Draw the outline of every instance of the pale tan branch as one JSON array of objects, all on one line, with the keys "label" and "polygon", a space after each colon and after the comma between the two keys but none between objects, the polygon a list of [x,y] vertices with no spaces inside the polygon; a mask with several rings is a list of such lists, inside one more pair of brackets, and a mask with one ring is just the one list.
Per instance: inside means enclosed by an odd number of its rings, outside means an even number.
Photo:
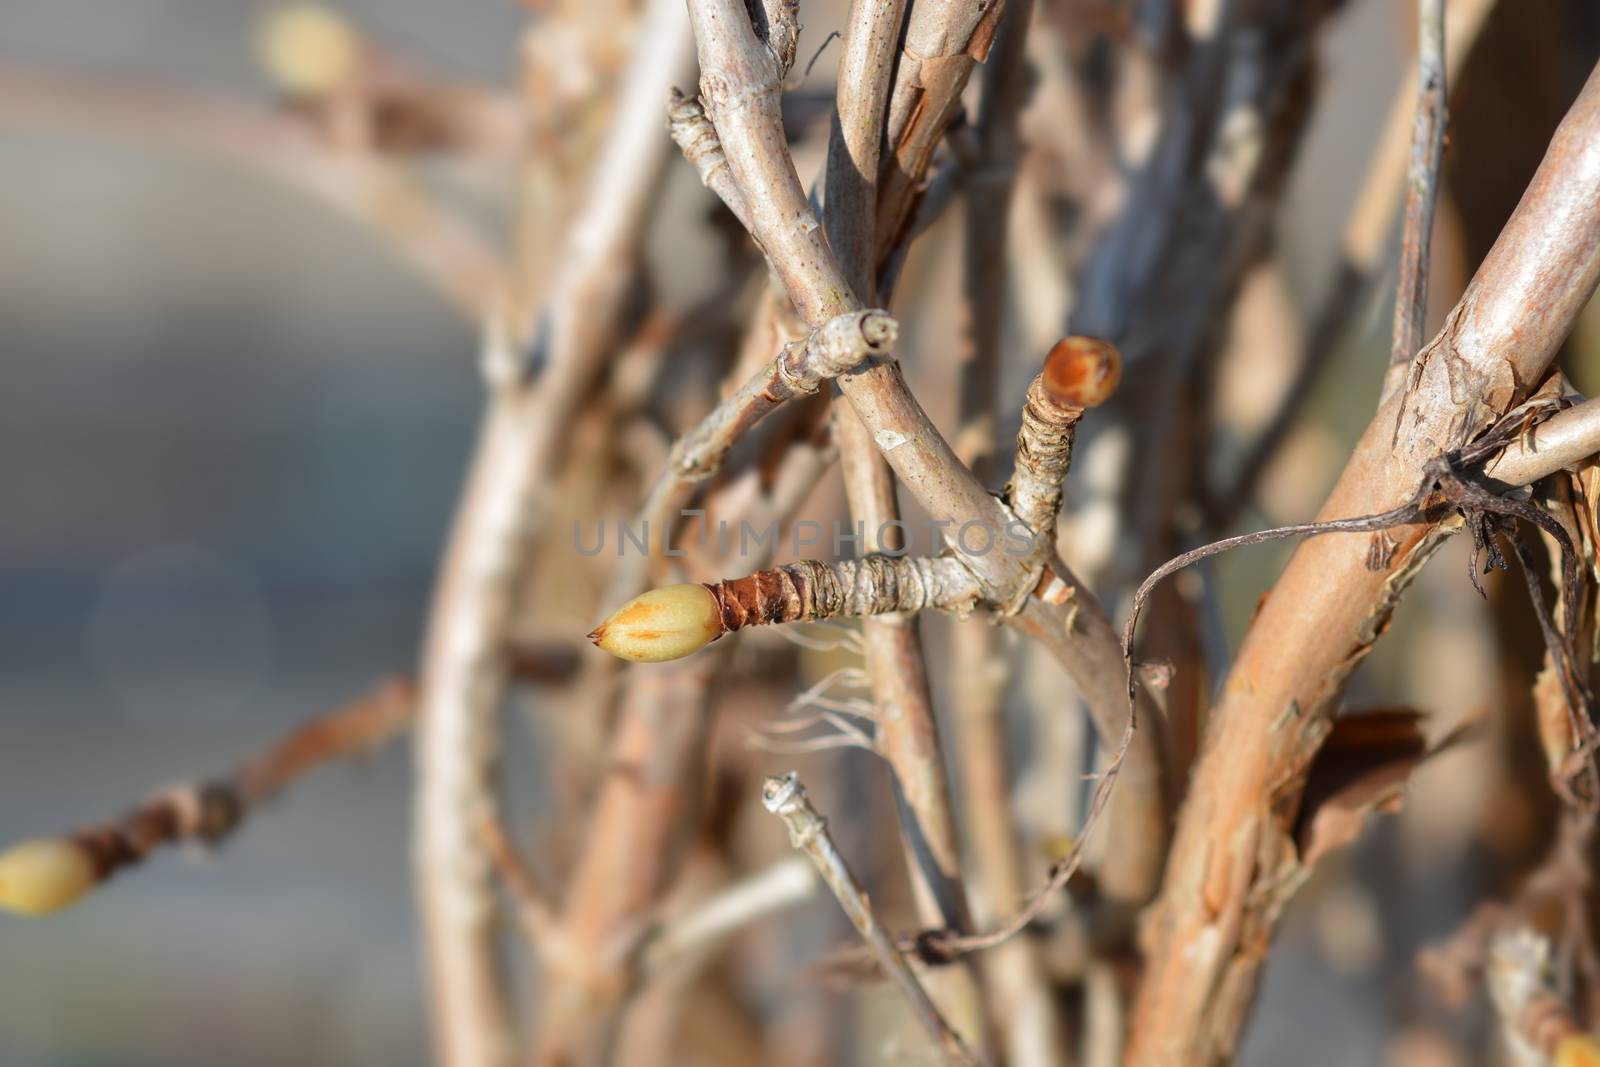
[{"label": "pale tan branch", "polygon": [[504,823],[498,817],[490,817],[480,829],[489,859],[516,905],[519,918],[530,936],[539,941],[549,938],[554,928],[552,905],[532,868],[517,847]]},{"label": "pale tan branch", "polygon": [[440,1059],[456,1067],[499,1067],[512,1061],[514,1051],[494,929],[495,911],[481,827],[496,816],[499,716],[509,670],[507,645],[529,556],[528,545],[542,502],[547,472],[559,453],[576,410],[599,373],[638,263],[643,234],[672,148],[659,123],[659,103],[683,76],[692,56],[681,8],[674,0],[651,0],[616,102],[615,120],[599,153],[583,207],[569,227],[528,360],[516,353],[503,322],[490,329],[491,397],[434,596],[423,657],[415,852]]},{"label": "pale tan branch", "polygon": [[884,139],[889,151],[882,156],[878,185],[877,231],[881,255],[895,244],[908,223],[932,154],[961,107],[961,95],[974,68],[987,57],[1007,4],[1000,0],[990,3],[918,3],[911,6],[887,108]]},{"label": "pale tan branch", "polygon": [[[1006,250],[1012,227],[999,223],[1009,217],[1020,150],[1018,124],[1029,80],[1025,54],[1033,5],[1029,0],[1010,0],[984,73],[975,129],[976,152],[962,164],[964,342],[958,350],[960,422],[953,441],[958,455],[980,478],[990,481],[997,449],[997,397],[1008,286]],[[973,865],[974,907],[980,929],[1000,920],[1025,898],[1023,848],[1013,811],[1003,709],[1010,665],[997,630],[987,618],[961,621],[950,650],[959,792]],[[980,956],[989,1011],[1005,1061],[1015,1067],[1059,1067],[1070,1060],[1035,943],[1019,938]]]},{"label": "pale tan branch", "polygon": [[898,324],[885,311],[869,309],[842,313],[818,325],[803,341],[785,347],[773,363],[759,371],[675,445],[670,463],[671,473],[682,479],[704,479],[717,470],[724,455],[737,439],[778,406],[797,397],[815,395],[823,385],[876,359],[891,357],[898,334]]},{"label": "pale tan branch", "polygon": [[[891,357],[899,326],[886,312],[871,309],[836,315],[799,341],[785,346],[774,361],[765,365],[673,445],[670,455],[636,514],[633,529],[659,531],[662,544],[669,538],[692,486],[718,472],[728,451],[747,432],[787,401],[816,394],[825,383],[874,359]],[[642,553],[626,558],[619,566],[607,595],[612,602],[637,595],[644,583],[649,557]]]},{"label": "pale tan branch", "polygon": [[[726,643],[699,656],[646,671],[630,671],[609,750],[609,765],[623,772],[607,775],[596,801],[584,849],[570,879],[559,923],[560,936],[542,952],[542,1007],[537,1064],[590,1063],[614,1031],[627,994],[636,982],[637,949],[683,862],[695,821],[713,717],[710,687],[727,666]],[[752,474],[720,485],[707,499],[708,520],[721,520],[735,513],[755,523],[785,525],[834,456],[826,442],[804,436],[791,444],[766,490],[751,492]],[[758,543],[757,560],[772,550],[772,542]]]},{"label": "pale tan branch", "polygon": [[747,927],[773,914],[806,901],[814,895],[818,880],[813,865],[798,856],[778,862],[706,898],[685,914],[665,925],[650,937],[641,953],[640,968],[646,981],[684,960],[705,952]]},{"label": "pale tan branch", "polygon": [[1508,485],[1528,485],[1560,470],[1574,465],[1600,451],[1600,400],[1591,399],[1577,404],[1540,423],[1484,465],[1484,474]]},{"label": "pale tan branch", "polygon": [[[1370,554],[1366,536],[1329,535],[1302,544],[1255,617],[1207,725],[1208,734],[1176,836],[1163,889],[1148,930],[1148,962],[1131,1028],[1130,1063],[1203,1065],[1224,1062],[1235,1050],[1279,911],[1297,882],[1295,853],[1284,824],[1344,683],[1381,633],[1392,608],[1439,537],[1421,524],[1392,531],[1392,551]],[[1472,439],[1537,384],[1600,278],[1600,71],[1594,73],[1562,123],[1522,201],[1441,331],[1417,359],[1408,392],[1381,405],[1320,514],[1324,517],[1375,514],[1404,502],[1414,491],[1428,462]],[[1406,417],[1395,436],[1403,401]]]},{"label": "pale tan branch", "polygon": [[[865,661],[880,721],[879,748],[892,769],[905,804],[897,806],[914,895],[922,922],[942,928],[969,928],[970,914],[961,877],[960,848],[920,636],[915,619],[896,617],[866,619],[862,628]],[[903,0],[859,0],[851,5],[844,33],[827,162],[825,208],[821,222],[855,301],[876,301],[878,180],[890,81],[907,7]],[[850,517],[862,527],[864,553],[894,551],[903,547],[893,532],[900,515],[894,477],[872,437],[851,407],[837,404],[834,415]],[[978,1006],[965,973],[952,972],[948,994],[937,988],[957,1024],[975,1033]]]}]

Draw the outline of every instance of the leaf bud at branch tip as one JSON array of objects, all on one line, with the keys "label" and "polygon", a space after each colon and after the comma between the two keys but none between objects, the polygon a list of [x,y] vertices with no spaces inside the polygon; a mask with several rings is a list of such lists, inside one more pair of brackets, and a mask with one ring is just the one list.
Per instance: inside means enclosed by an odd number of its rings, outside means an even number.
[{"label": "leaf bud at branch tip", "polygon": [[704,585],[684,584],[664,587],[649,591],[623,605],[587,636],[600,648],[617,657],[638,662],[661,662],[688,656],[722,635],[723,628],[717,600]]},{"label": "leaf bud at branch tip", "polygon": [[1081,408],[1096,407],[1108,400],[1120,382],[1121,358],[1116,347],[1107,342],[1090,337],[1072,336],[1062,340],[1052,347],[1045,360],[1042,376],[1046,393],[1058,404]]},{"label": "leaf bud at branch tip", "polygon": [[27,840],[0,854],[0,907],[22,915],[42,916],[68,907],[90,890],[97,880],[93,862],[86,850],[73,840],[61,838]]}]

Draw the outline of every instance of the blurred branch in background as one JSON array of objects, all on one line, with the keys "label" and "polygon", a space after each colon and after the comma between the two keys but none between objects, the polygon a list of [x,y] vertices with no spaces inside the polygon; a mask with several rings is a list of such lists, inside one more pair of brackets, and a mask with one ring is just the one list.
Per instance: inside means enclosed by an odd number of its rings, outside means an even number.
[{"label": "blurred branch in background", "polygon": [[246,819],[301,777],[328,762],[360,758],[381,747],[412,726],[415,710],[415,688],[407,680],[393,680],[337,711],[316,718],[226,776],[172,786],[157,793],[114,822],[82,828],[68,835],[22,843],[0,854],[0,907],[26,914],[46,914],[65,908],[124,868],[141,863],[155,848],[191,842],[214,847],[233,834]]},{"label": "blurred branch in background", "polygon": [[378,51],[343,20],[320,8],[290,7],[266,21],[261,32],[262,61],[289,97],[275,106],[127,78],[0,65],[0,119],[54,127],[80,128],[146,142],[165,142],[274,179],[301,190],[374,229],[468,318],[480,321],[504,292],[509,278],[505,254],[462,212],[446,204],[406,166],[419,156],[446,154],[462,159],[503,160],[513,155],[520,136],[515,98],[444,82]]}]

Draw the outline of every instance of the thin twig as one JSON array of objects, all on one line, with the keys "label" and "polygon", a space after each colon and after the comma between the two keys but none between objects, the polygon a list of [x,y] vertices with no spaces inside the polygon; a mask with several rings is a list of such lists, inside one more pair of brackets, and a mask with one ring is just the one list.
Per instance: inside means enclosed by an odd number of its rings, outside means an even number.
[{"label": "thin twig", "polygon": [[[606,1045],[636,980],[637,953],[659,910],[659,901],[676,877],[688,852],[685,841],[694,830],[713,717],[712,685],[726,667],[726,644],[701,656],[646,671],[630,671],[607,751],[607,767],[620,769],[604,778],[585,835],[585,845],[570,877],[559,922],[560,937],[541,948],[541,1006],[536,1063],[550,1065],[592,1062]],[[827,442],[801,425],[773,475],[754,471],[719,485],[706,499],[707,521],[714,523],[738,516],[757,525],[785,526],[834,456]],[[758,566],[773,549],[775,541],[758,542],[754,557]]]},{"label": "thin twig", "polygon": [[[651,530],[659,531],[652,545],[665,545],[693,486],[718,472],[727,453],[742,436],[784,404],[796,398],[814,395],[827,383],[875,358],[885,358],[892,352],[899,326],[885,311],[870,309],[837,315],[809,333],[804,340],[785,346],[773,361],[763,366],[674,444],[667,460],[637,512],[631,528],[641,530],[648,541]],[[642,590],[652,553],[638,553],[624,558],[614,575],[606,599],[610,602],[631,598]]]},{"label": "thin twig", "polygon": [[1600,399],[1591,399],[1574,405],[1541,422],[1511,443],[1499,454],[1485,463],[1483,473],[1495,480],[1511,486],[1529,485],[1561,469],[1573,466],[1600,452]]},{"label": "thin twig", "polygon": [[1418,24],[1418,47],[1415,115],[1409,166],[1390,358],[1390,366],[1408,365],[1423,345],[1431,242],[1445,127],[1447,100],[1444,27],[1444,0],[1417,0]]},{"label": "thin twig", "polygon": [[979,1062],[945,1021],[893,939],[874,913],[867,897],[829,835],[825,818],[816,811],[796,773],[767,778],[761,796],[766,809],[785,821],[793,847],[809,856],[884,972],[901,991],[916,1018],[946,1063],[973,1066]]},{"label": "thin twig", "polygon": [[703,184],[724,203],[744,227],[748,228],[747,210],[742,192],[732,178],[714,128],[706,117],[699,101],[675,87],[671,91],[668,102],[669,132],[687,160],[696,167]]},{"label": "thin twig", "polygon": [[[1434,209],[1437,195],[1447,105],[1444,58],[1444,0],[1417,0],[1418,34],[1417,95],[1413,138],[1407,174],[1407,188],[1389,367],[1384,394],[1396,389],[1420,351],[1424,336],[1427,290]],[[1397,413],[1394,434],[1398,439],[1406,408],[1403,401]]]},{"label": "thin twig", "polygon": [[[958,426],[952,442],[960,459],[985,481],[992,481],[997,447],[997,398],[1008,287],[1006,248],[1013,235],[1009,220],[1021,146],[1018,125],[1029,82],[1025,53],[1033,7],[1031,0],[1010,0],[984,71],[974,131],[978,148],[960,167],[960,186],[964,200],[962,282],[964,337],[958,352]],[[1024,899],[1022,844],[1013,811],[1003,709],[1010,665],[991,620],[975,619],[958,622],[948,675],[955,697],[955,735],[961,799],[973,863],[975,908],[980,929]],[[1016,1067],[1056,1067],[1068,1061],[1050,987],[1041,970],[1036,945],[1019,939],[981,957],[989,1008],[1004,1061]]]},{"label": "thin twig", "polygon": [[812,865],[802,858],[792,857],[778,862],[706,898],[685,914],[668,923],[650,937],[642,951],[641,972],[646,981],[678,964],[682,960],[704,952],[741,930],[770,915],[810,899],[818,883]]},{"label": "thin twig", "polygon": [[517,905],[519,919],[536,942],[548,938],[554,929],[552,905],[533,870],[517,847],[504,823],[498,817],[489,817],[483,824],[480,831],[490,860]]}]

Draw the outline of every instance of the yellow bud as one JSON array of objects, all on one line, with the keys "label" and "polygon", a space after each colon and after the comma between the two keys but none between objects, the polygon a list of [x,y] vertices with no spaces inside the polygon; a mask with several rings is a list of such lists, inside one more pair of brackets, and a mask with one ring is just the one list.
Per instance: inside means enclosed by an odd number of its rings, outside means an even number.
[{"label": "yellow bud", "polygon": [[340,15],[330,9],[311,3],[295,3],[270,12],[261,25],[257,40],[259,58],[268,75],[290,93],[312,96],[329,92],[350,78],[354,71],[359,51],[354,33]]},{"label": "yellow bud", "polygon": [[659,662],[680,658],[700,649],[722,634],[721,616],[716,599],[706,587],[694,583],[664,587],[647,592],[623,605],[587,636],[601,649],[620,658],[642,662]]},{"label": "yellow bud", "polygon": [[72,840],[56,838],[25,841],[0,854],[0,908],[31,916],[45,915],[67,907],[84,895],[96,882],[93,863],[84,849]]},{"label": "yellow bud", "polygon": [[1576,1033],[1563,1038],[1557,1045],[1553,1058],[1553,1067],[1600,1067],[1600,1042],[1588,1034]]}]

